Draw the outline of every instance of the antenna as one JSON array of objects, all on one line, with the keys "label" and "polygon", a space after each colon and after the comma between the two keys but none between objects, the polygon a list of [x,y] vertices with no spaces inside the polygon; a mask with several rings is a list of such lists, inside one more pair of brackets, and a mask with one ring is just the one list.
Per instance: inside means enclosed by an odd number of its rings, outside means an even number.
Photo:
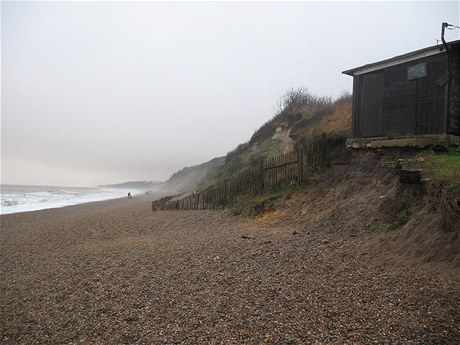
[{"label": "antenna", "polygon": [[442,25],[441,36],[441,40],[443,44],[444,49],[447,51],[451,50],[450,49],[450,47],[446,42],[444,36],[445,32],[445,29],[451,30],[460,29],[460,26],[453,25],[446,22],[443,22]]}]

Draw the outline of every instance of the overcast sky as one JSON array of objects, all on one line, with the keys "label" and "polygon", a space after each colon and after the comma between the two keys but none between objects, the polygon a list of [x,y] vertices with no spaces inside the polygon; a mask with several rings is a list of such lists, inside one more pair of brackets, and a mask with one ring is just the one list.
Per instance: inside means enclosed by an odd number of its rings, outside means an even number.
[{"label": "overcast sky", "polygon": [[[181,168],[202,163],[231,151],[239,144],[249,140],[254,131],[275,115],[274,110],[280,97],[291,88],[305,87],[318,96],[338,97],[343,91],[352,91],[352,77],[341,75],[341,71],[437,44],[443,20],[459,26],[459,1],[414,2],[147,2],[15,2],[1,1],[1,184],[86,186],[135,180],[165,180]],[[459,40],[459,29],[445,33],[447,40]]]}]

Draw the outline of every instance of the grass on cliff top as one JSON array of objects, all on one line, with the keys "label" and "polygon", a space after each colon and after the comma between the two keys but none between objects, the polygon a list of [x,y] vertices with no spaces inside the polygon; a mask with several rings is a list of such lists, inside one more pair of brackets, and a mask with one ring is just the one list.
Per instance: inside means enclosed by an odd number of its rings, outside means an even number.
[{"label": "grass on cliff top", "polygon": [[422,154],[424,175],[429,178],[442,182],[446,187],[449,192],[460,193],[460,147],[451,147],[446,152],[438,153],[431,151],[424,151]]}]

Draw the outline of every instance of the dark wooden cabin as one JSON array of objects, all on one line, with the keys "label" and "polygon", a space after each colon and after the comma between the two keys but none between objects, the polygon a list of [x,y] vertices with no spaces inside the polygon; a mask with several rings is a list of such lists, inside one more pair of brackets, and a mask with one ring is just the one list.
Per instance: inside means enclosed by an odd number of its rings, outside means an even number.
[{"label": "dark wooden cabin", "polygon": [[406,137],[442,137],[457,142],[460,135],[460,40],[443,45],[434,46],[389,59],[344,71],[343,73],[353,77],[353,103],[352,130],[353,138],[378,138],[382,140]]}]

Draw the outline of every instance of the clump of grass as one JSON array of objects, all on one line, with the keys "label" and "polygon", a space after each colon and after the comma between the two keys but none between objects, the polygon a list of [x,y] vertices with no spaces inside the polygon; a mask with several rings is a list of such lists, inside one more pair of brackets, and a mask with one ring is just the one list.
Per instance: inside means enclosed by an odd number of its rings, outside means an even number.
[{"label": "clump of grass", "polygon": [[371,223],[367,223],[364,227],[364,232],[369,233],[380,232],[380,226],[377,224],[373,222],[369,222]]},{"label": "clump of grass", "polygon": [[397,217],[396,218],[392,223],[385,227],[384,232],[389,233],[387,232],[392,232],[400,229],[401,228],[411,220],[412,214],[410,207],[411,206],[409,201],[405,199],[404,199],[400,201],[397,213]]},{"label": "clump of grass", "polygon": [[448,191],[455,192],[460,192],[460,147],[452,147],[443,153],[438,153],[431,151],[426,151],[421,154],[424,160],[424,167],[425,173],[429,178],[440,181],[446,186]]},{"label": "clump of grass", "polygon": [[401,228],[410,221],[411,217],[411,213],[410,212],[406,212],[406,213],[400,216],[391,224],[386,228],[386,232],[392,232],[397,230]]},{"label": "clump of grass", "polygon": [[[390,219],[386,219],[386,222],[381,222],[381,224],[377,222],[373,221],[366,224],[363,229],[365,233],[378,233],[382,234],[396,231],[403,227],[403,226],[409,222],[412,216],[412,212],[410,210],[410,203],[406,200],[402,200],[399,205],[398,209],[397,218],[393,221]],[[389,226],[387,222],[391,222]]]},{"label": "clump of grass", "polygon": [[405,214],[401,215],[393,222],[391,224],[387,226],[383,225],[379,225],[378,223],[374,222],[370,222],[365,225],[364,226],[364,232],[369,234],[374,233],[382,234],[397,231],[410,221],[411,217],[412,216],[410,212],[406,212]]}]

